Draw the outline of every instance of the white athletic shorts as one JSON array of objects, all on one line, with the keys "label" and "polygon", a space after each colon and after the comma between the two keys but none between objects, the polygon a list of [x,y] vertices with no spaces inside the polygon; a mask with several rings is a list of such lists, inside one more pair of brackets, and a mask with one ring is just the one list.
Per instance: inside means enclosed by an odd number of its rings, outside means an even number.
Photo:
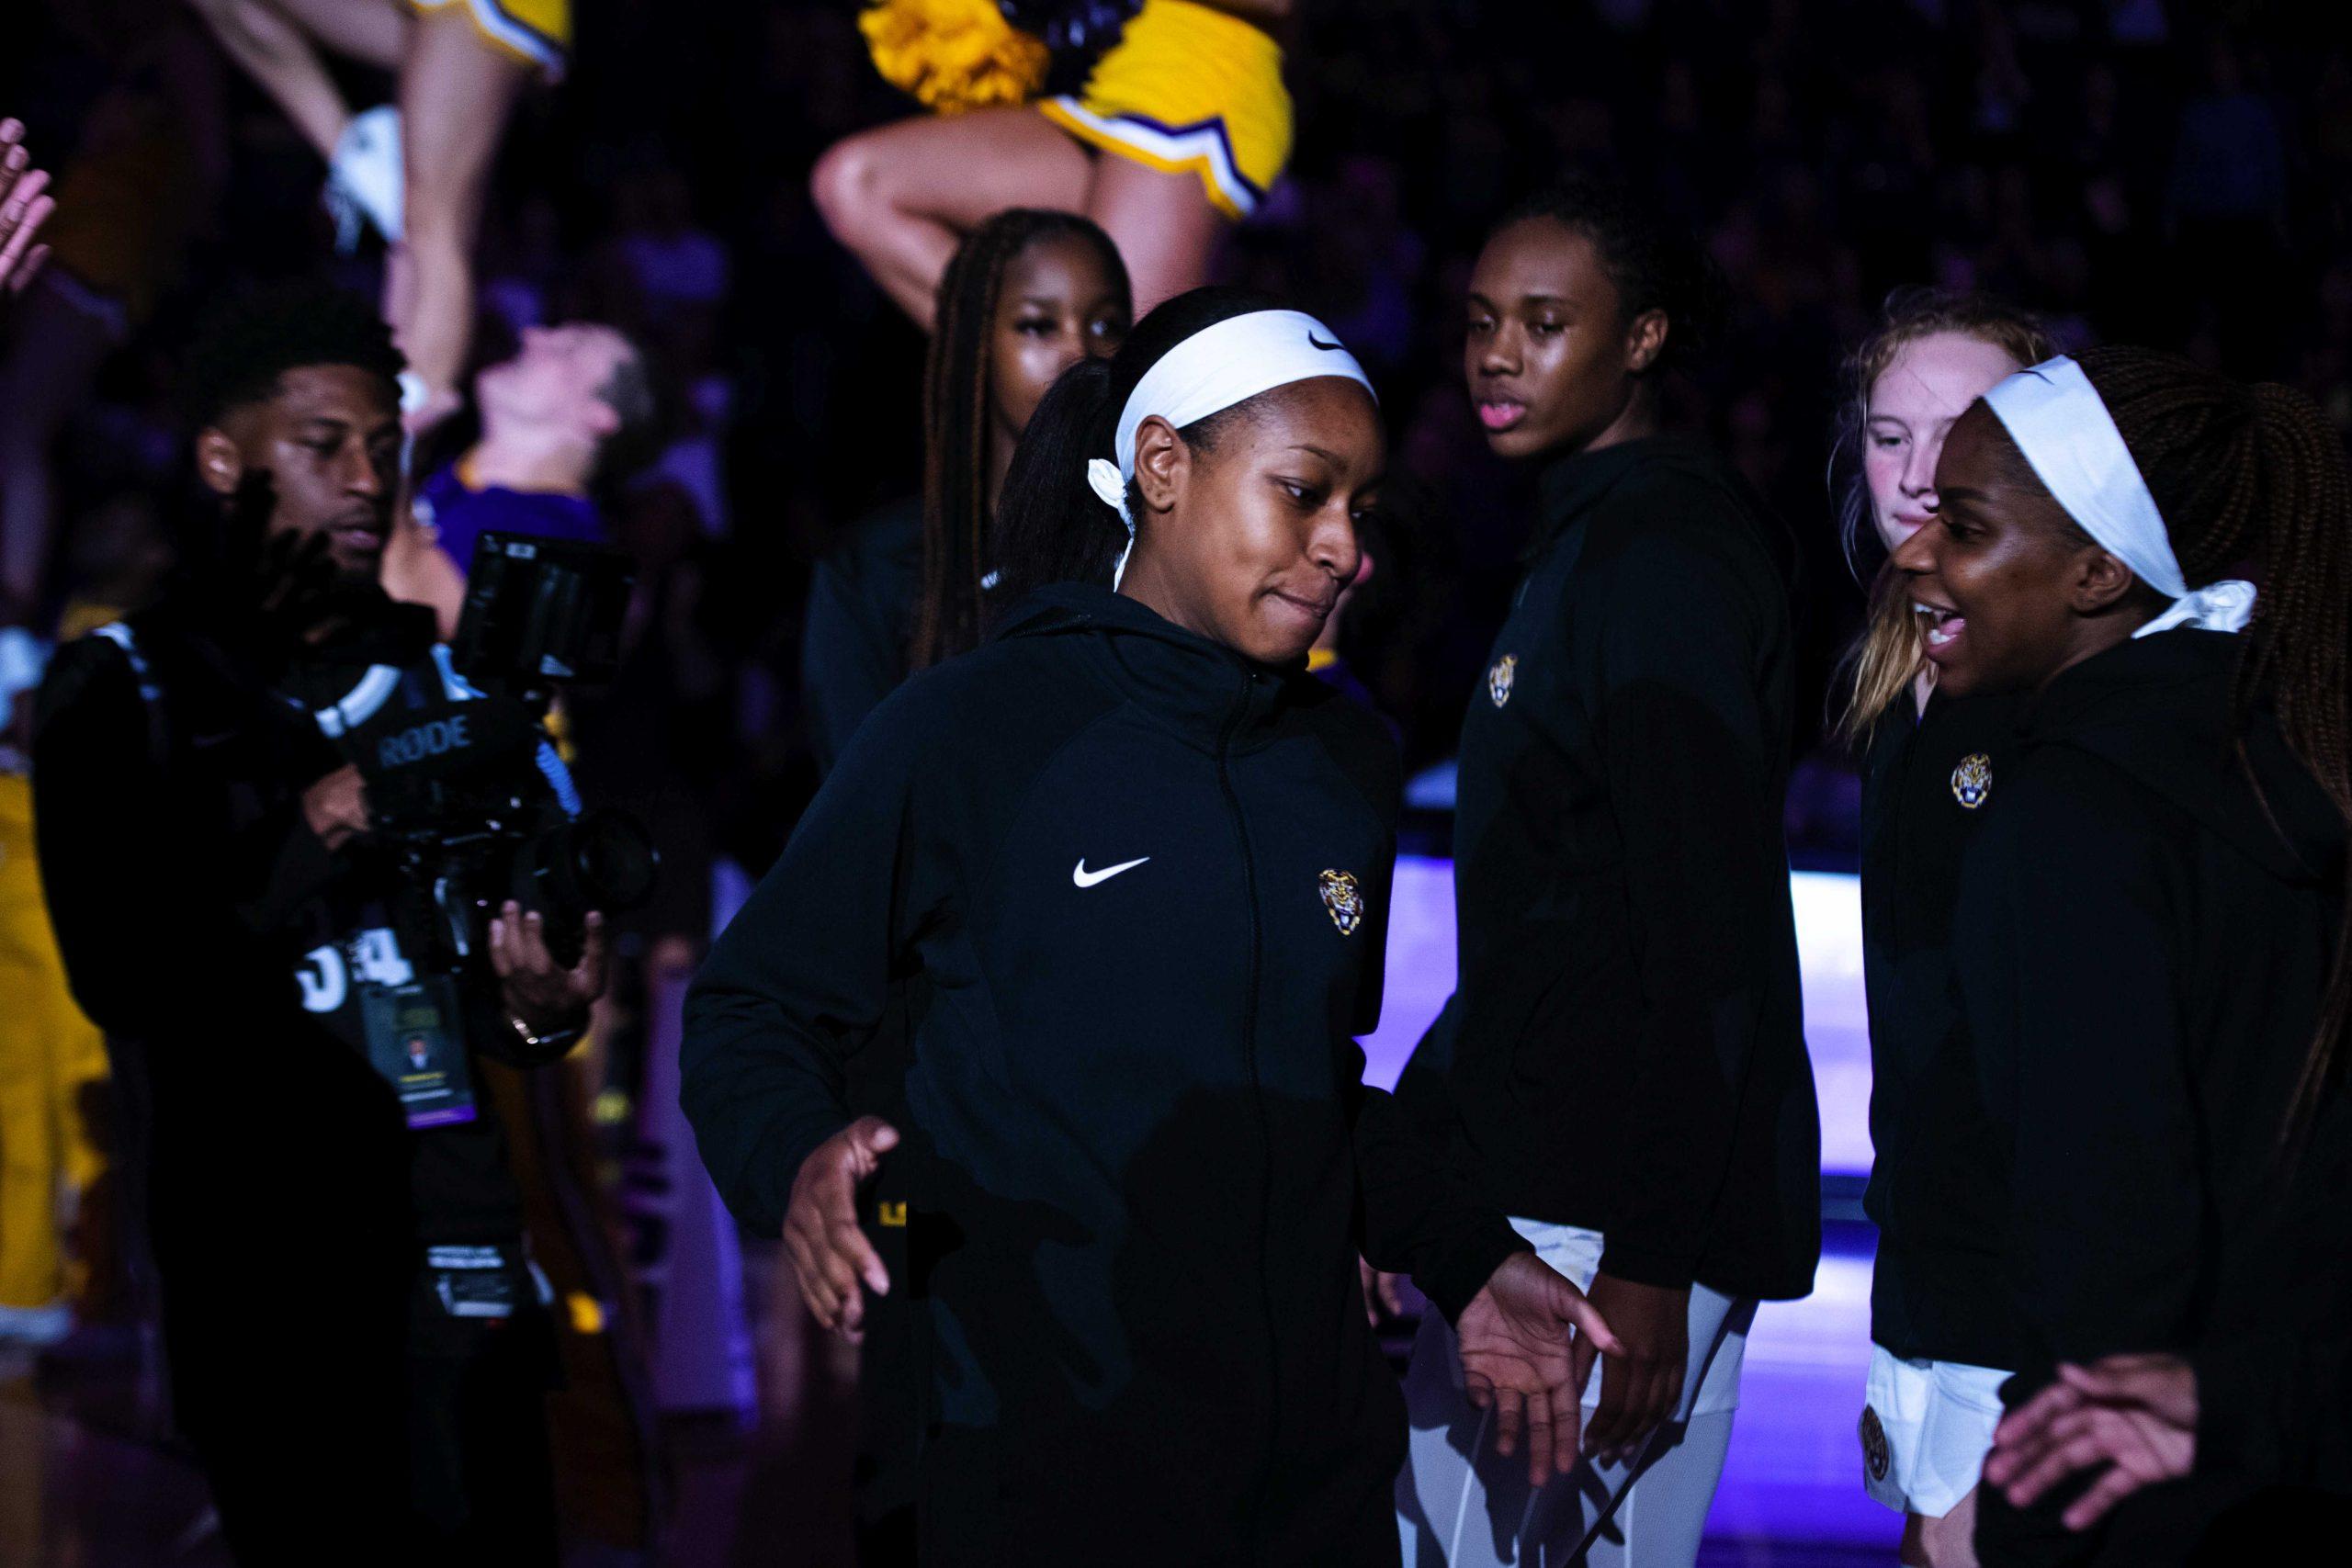
[{"label": "white athletic shorts", "polygon": [[1975,1487],[2004,1409],[1998,1392],[2010,1371],[1955,1362],[1901,1359],[1873,1344],[1860,1430],[1868,1495],[1890,1508],[1928,1517],[1943,1517]]}]

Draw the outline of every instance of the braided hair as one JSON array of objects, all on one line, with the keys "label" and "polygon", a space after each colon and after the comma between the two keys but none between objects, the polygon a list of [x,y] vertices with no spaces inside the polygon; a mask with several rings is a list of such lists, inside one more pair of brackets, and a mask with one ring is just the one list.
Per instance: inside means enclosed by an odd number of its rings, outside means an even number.
[{"label": "braided hair", "polygon": [[1081,217],[1057,211],[1015,209],[997,214],[967,235],[943,275],[923,384],[924,459],[921,590],[907,665],[918,671],[978,644],[983,576],[990,570],[989,436],[995,389],[990,373],[991,339],[1005,272],[1026,249],[1041,241],[1074,237],[1092,248],[1121,297],[1129,294],[1128,274],[1114,243],[1099,227]]},{"label": "braided hair", "polygon": [[[2343,442],[2323,412],[2305,395],[2278,384],[2242,385],[2175,355],[2134,347],[2086,350],[2078,361],[2112,416],[2158,507],[2187,581],[2193,588],[2232,576],[2253,575],[2260,588],[2236,677],[2240,723],[2258,701],[2274,711],[2282,738],[2348,823],[2352,818],[2352,476]],[[2348,900],[2312,1043],[2281,1137],[2287,1146],[2298,1143],[2334,1077],[2352,1013],[2352,900]]]}]

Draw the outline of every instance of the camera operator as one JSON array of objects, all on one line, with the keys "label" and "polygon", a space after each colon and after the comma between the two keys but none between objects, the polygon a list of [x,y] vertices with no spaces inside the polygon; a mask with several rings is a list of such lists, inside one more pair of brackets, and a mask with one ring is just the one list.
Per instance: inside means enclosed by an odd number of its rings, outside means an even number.
[{"label": "camera operator", "polygon": [[[470,730],[532,728],[458,676],[424,608],[394,604],[374,581],[397,488],[399,354],[365,302],[300,287],[264,293],[218,313],[192,349],[187,368],[198,479],[219,502],[219,529],[191,541],[183,574],[160,604],[62,649],[44,686],[33,761],[41,870],[74,994],[149,1078],[153,1236],[177,1421],[211,1480],[225,1539],[242,1563],[554,1563],[556,1542],[543,1400],[554,1373],[549,1320],[522,1247],[522,1209],[475,1057],[536,1066],[560,1057],[583,1028],[605,967],[602,918],[588,914],[573,964],[556,957],[540,915],[503,902],[447,964],[416,933],[418,894],[385,842],[390,770]],[[538,788],[560,797],[560,768]]]}]

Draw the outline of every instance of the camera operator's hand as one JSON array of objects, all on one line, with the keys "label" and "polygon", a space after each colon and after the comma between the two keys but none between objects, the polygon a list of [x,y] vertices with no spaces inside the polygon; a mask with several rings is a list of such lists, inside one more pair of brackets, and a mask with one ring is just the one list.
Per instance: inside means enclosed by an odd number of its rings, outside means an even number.
[{"label": "camera operator's hand", "polygon": [[311,784],[302,794],[301,807],[305,822],[330,851],[338,849],[354,837],[365,834],[371,826],[363,776],[356,765],[347,764]]},{"label": "camera operator's hand", "polygon": [[594,911],[585,916],[583,950],[579,963],[567,968],[555,958],[546,943],[542,916],[535,911],[526,913],[515,901],[509,900],[490,925],[489,946],[493,967],[502,983],[502,1000],[511,1015],[535,1035],[546,1035],[582,1027],[591,1005],[605,985],[607,944],[604,917]]},{"label": "camera operator's hand", "polygon": [[332,542],[324,533],[271,529],[277,502],[271,476],[266,468],[247,469],[226,503],[209,556],[198,554],[187,590],[175,596],[175,608],[193,630],[225,656],[241,681],[264,688],[274,686],[307,645],[354,608],[371,585],[344,578],[332,554]]}]

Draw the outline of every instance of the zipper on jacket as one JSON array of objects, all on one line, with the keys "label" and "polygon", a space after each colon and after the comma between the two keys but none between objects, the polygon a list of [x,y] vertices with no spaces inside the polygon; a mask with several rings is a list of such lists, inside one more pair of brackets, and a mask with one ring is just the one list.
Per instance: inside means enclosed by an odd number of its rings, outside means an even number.
[{"label": "zipper on jacket", "polygon": [[[1257,1032],[1262,964],[1262,935],[1252,847],[1241,802],[1232,781],[1229,761],[1231,742],[1248,711],[1256,677],[1245,669],[1238,702],[1220,736],[1216,753],[1218,778],[1241,853],[1250,952],[1243,1038],[1245,1061],[1253,1097],[1261,1137],[1261,1192],[1257,1247],[1261,1303],[1266,1324],[1268,1354],[1269,1433],[1278,1430],[1280,1396],[1279,1338],[1271,1292],[1269,1248],[1271,1225],[1272,1146],[1259,1066]],[[1272,1475],[1262,1472],[1252,1503],[1252,1514],[1262,1521],[1264,1495]],[[1254,1562],[1256,1541],[1250,1542]]]}]

